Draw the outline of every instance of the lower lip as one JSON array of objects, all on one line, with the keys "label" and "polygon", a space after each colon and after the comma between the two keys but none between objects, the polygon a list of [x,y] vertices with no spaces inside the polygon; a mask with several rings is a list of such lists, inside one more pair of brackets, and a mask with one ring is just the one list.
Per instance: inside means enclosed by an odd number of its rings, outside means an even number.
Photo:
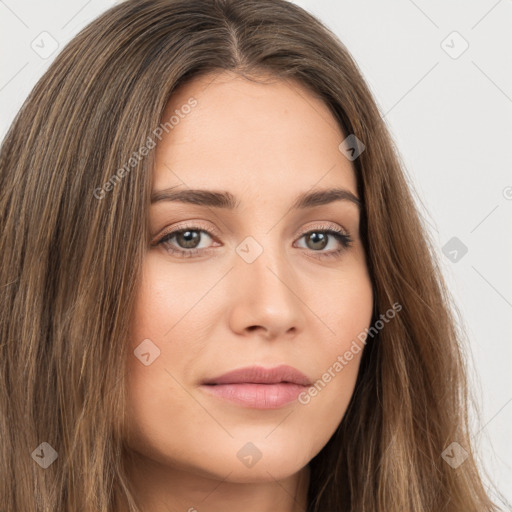
[{"label": "lower lip", "polygon": [[307,389],[306,386],[290,383],[264,384],[244,383],[238,384],[229,384],[203,385],[202,388],[206,391],[214,395],[246,407],[258,409],[273,409],[281,407],[295,401],[300,393]]}]

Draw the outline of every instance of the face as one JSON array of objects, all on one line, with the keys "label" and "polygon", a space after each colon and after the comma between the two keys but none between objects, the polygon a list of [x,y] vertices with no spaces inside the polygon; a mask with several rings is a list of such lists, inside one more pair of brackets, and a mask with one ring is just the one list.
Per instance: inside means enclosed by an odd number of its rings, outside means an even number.
[{"label": "face", "polygon": [[[133,452],[165,466],[192,473],[237,482],[265,481],[288,477],[307,465],[329,440],[342,419],[354,389],[362,351],[353,349],[356,338],[371,322],[373,295],[363,247],[359,234],[360,211],[356,201],[357,185],[353,164],[337,149],[345,137],[326,105],[299,84],[275,79],[262,85],[225,72],[191,81],[173,94],[162,120],[171,122],[157,146],[152,188],[154,195],[149,214],[151,245],[147,250],[142,279],[132,319],[128,372],[128,443]],[[333,189],[345,191],[314,201],[298,203],[301,196]],[[221,379],[227,372],[257,366],[246,373]]]}]

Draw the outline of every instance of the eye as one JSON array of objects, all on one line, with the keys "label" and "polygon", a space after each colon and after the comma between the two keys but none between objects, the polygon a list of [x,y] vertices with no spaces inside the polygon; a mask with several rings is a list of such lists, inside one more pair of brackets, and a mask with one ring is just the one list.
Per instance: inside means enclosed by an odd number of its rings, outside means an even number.
[{"label": "eye", "polygon": [[[314,254],[311,256],[318,258],[328,258],[340,256],[343,252],[351,246],[353,241],[349,234],[338,228],[331,225],[316,228],[305,233],[300,237],[305,239],[307,248],[312,248],[312,252],[319,254]],[[330,239],[334,239],[342,247],[335,248],[329,251],[322,251],[329,245]]]},{"label": "eye", "polygon": [[[173,230],[163,235],[159,240],[152,244],[156,246],[161,245],[171,254],[178,257],[188,258],[201,254],[208,254],[212,249],[212,247],[200,247],[202,242],[207,243],[204,239],[207,238],[213,239],[213,236],[208,231],[197,226],[189,226]],[[310,248],[312,253],[318,253],[311,256],[318,258],[327,258],[339,256],[343,252],[350,247],[353,241],[349,234],[338,228],[332,225],[329,225],[310,230],[302,234],[299,239],[305,238],[306,245],[306,249]],[[328,251],[323,250],[328,246],[331,241],[334,245],[334,248]]]},{"label": "eye", "polygon": [[[170,253],[179,257],[191,257],[201,252],[203,252],[210,250],[210,248],[199,247],[205,236],[212,238],[209,232],[196,226],[191,226],[169,232],[153,245],[161,245]],[[178,244],[178,248],[172,243],[173,239]]]}]

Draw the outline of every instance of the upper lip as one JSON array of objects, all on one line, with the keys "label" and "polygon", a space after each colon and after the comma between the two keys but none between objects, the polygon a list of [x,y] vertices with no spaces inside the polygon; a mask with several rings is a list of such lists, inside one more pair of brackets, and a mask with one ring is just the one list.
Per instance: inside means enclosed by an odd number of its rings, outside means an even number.
[{"label": "upper lip", "polygon": [[217,377],[203,381],[203,384],[234,384],[247,383],[266,384],[289,383],[297,384],[307,386],[311,384],[307,376],[295,368],[287,365],[282,365],[272,368],[265,368],[261,366],[254,366],[246,367],[234,370]]}]

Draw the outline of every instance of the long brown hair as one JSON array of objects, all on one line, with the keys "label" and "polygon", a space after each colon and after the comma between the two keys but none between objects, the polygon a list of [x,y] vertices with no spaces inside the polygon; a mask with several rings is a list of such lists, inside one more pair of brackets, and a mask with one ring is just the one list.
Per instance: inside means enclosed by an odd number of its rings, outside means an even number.
[{"label": "long brown hair", "polygon": [[[253,79],[262,73],[298,81],[326,102],[346,135],[354,134],[367,148],[354,162],[363,209],[361,231],[375,294],[374,321],[396,301],[403,306],[400,314],[366,344],[354,395],[339,428],[312,462],[307,512],[341,511],[497,511],[486,494],[471,447],[467,415],[467,389],[460,332],[452,312],[452,304],[394,144],[359,69],[342,43],[312,15],[285,0],[129,0],[107,11],[81,31],[61,52],[30,94],[5,137],[0,154],[1,289],[0,338],[0,509],[7,511],[138,511],[123,464],[124,381],[129,321],[148,239],[147,212],[150,198],[153,151],[141,158],[139,149],[149,145],[171,94],[183,83],[199,75],[228,69]],[[446,463],[441,454],[454,441],[467,452],[467,458],[457,469]]]}]

